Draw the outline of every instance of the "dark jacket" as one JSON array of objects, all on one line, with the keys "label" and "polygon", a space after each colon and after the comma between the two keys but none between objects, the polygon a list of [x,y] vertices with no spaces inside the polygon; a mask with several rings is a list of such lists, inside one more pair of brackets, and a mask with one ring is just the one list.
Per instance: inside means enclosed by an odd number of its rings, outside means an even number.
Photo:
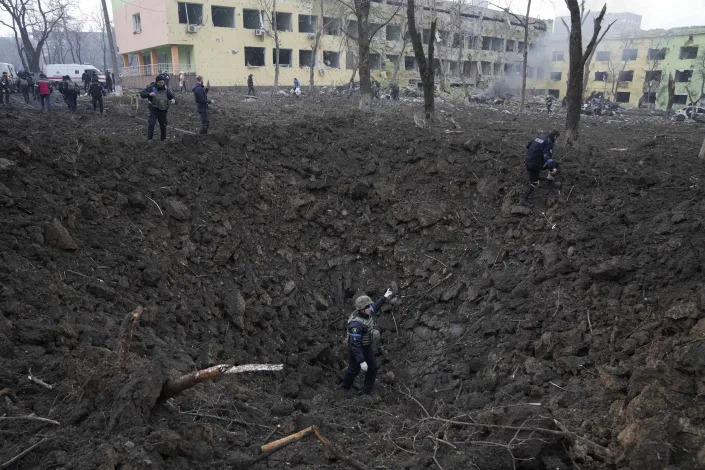
[{"label": "dark jacket", "polygon": [[89,81],[90,79],[90,78],[87,72],[84,72],[81,77],[81,78],[84,83]]},{"label": "dark jacket", "polygon": [[553,151],[555,139],[549,133],[548,135],[540,136],[531,141],[527,144],[526,167],[533,170],[545,168],[553,169],[557,167],[557,163],[553,159]]},{"label": "dark jacket", "polygon": [[253,85],[253,80],[252,76],[248,76],[247,81],[247,83],[248,87],[252,87]]},{"label": "dark jacket", "polygon": [[60,91],[65,95],[77,95],[81,93],[81,89],[76,83],[69,79],[70,80],[63,80],[60,86],[61,86]]},{"label": "dark jacket", "polygon": [[95,98],[98,98],[105,94],[105,91],[103,87],[100,83],[101,82],[92,82],[88,90],[90,95]]},{"label": "dark jacket", "polygon": [[203,87],[203,84],[197,83],[192,89],[197,107],[197,112],[204,112],[208,110],[208,105],[210,101],[207,97],[208,89]]},{"label": "dark jacket", "polygon": [[9,89],[10,87],[11,81],[9,75],[2,75],[0,78],[0,88],[5,89]]},{"label": "dark jacket", "polygon": [[[140,93],[141,98],[148,99],[150,102],[150,107],[158,110],[164,111],[168,110],[170,100],[174,99],[173,93],[166,87],[160,90],[152,83]],[[153,91],[156,95],[154,97],[150,96]]]},{"label": "dark jacket", "polygon": [[[365,361],[363,350],[364,347],[370,347],[372,332],[366,323],[369,323],[369,317],[363,318],[357,311],[348,323],[348,340],[349,352],[359,364]],[[381,309],[387,299],[383,295],[372,305],[370,316],[375,316]]]},{"label": "dark jacket", "polygon": [[106,74],[106,77],[105,82],[107,87],[111,87],[112,85],[112,79],[110,75],[111,74]]}]

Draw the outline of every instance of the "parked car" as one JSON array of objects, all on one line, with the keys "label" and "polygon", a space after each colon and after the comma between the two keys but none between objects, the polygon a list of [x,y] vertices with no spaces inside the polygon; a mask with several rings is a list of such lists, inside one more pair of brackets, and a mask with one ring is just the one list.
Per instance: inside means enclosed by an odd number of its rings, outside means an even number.
[{"label": "parked car", "polygon": [[705,107],[695,106],[688,106],[680,109],[675,112],[673,119],[677,121],[684,121],[687,119],[691,119],[695,120],[699,122],[705,122]]},{"label": "parked car", "polygon": [[97,68],[89,64],[46,64],[43,68],[45,74],[50,82],[57,82],[61,81],[63,76],[68,75],[73,82],[81,83],[83,73],[86,72],[93,74],[97,74],[98,78],[101,83],[105,83],[105,75]]}]

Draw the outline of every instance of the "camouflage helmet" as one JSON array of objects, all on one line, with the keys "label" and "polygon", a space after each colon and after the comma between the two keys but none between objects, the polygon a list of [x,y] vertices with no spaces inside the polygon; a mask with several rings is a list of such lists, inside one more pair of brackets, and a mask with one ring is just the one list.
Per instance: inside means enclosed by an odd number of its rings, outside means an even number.
[{"label": "camouflage helmet", "polygon": [[363,295],[356,298],[354,303],[355,305],[356,310],[361,310],[373,304],[373,302],[370,297],[366,295]]}]

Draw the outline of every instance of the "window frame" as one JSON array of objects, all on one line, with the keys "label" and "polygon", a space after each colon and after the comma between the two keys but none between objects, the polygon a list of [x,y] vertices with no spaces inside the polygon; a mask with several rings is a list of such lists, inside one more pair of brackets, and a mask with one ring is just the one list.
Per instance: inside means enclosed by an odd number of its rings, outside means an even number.
[{"label": "window frame", "polygon": [[[254,67],[266,67],[266,47],[244,46],[243,53],[244,51],[245,66],[249,68]],[[248,49],[254,49],[262,51],[262,63],[253,65],[254,64],[248,64]]]},{"label": "window frame", "polygon": [[[236,29],[236,20],[237,16],[236,8],[234,7],[219,5],[211,5],[211,22],[214,27],[232,29]],[[226,26],[216,25],[215,22],[216,14],[214,13],[214,9],[232,10],[232,26]]]},{"label": "window frame", "polygon": [[[203,9],[204,5],[203,3],[190,2],[186,2],[179,1],[177,4],[177,12],[178,20],[179,24],[191,25],[202,26],[204,19]],[[196,6],[200,7],[201,14],[200,19],[196,22],[192,22],[190,17],[188,13],[189,5]],[[185,22],[182,22],[180,7],[183,3],[184,7]]]},{"label": "window frame", "polygon": [[141,17],[140,12],[135,12],[137,13],[132,14],[133,32],[133,34],[138,34],[142,32],[141,21]]}]

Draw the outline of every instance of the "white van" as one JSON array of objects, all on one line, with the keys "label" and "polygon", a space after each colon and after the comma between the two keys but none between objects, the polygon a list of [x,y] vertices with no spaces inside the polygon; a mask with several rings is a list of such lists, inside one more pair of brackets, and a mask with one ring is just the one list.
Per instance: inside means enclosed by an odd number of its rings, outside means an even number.
[{"label": "white van", "polygon": [[93,66],[88,64],[46,64],[43,68],[44,73],[49,81],[52,82],[61,81],[64,75],[68,75],[71,79],[71,80],[80,84],[82,81],[82,76],[85,71],[92,71],[97,74],[100,82],[105,83],[105,75],[100,70]]}]

